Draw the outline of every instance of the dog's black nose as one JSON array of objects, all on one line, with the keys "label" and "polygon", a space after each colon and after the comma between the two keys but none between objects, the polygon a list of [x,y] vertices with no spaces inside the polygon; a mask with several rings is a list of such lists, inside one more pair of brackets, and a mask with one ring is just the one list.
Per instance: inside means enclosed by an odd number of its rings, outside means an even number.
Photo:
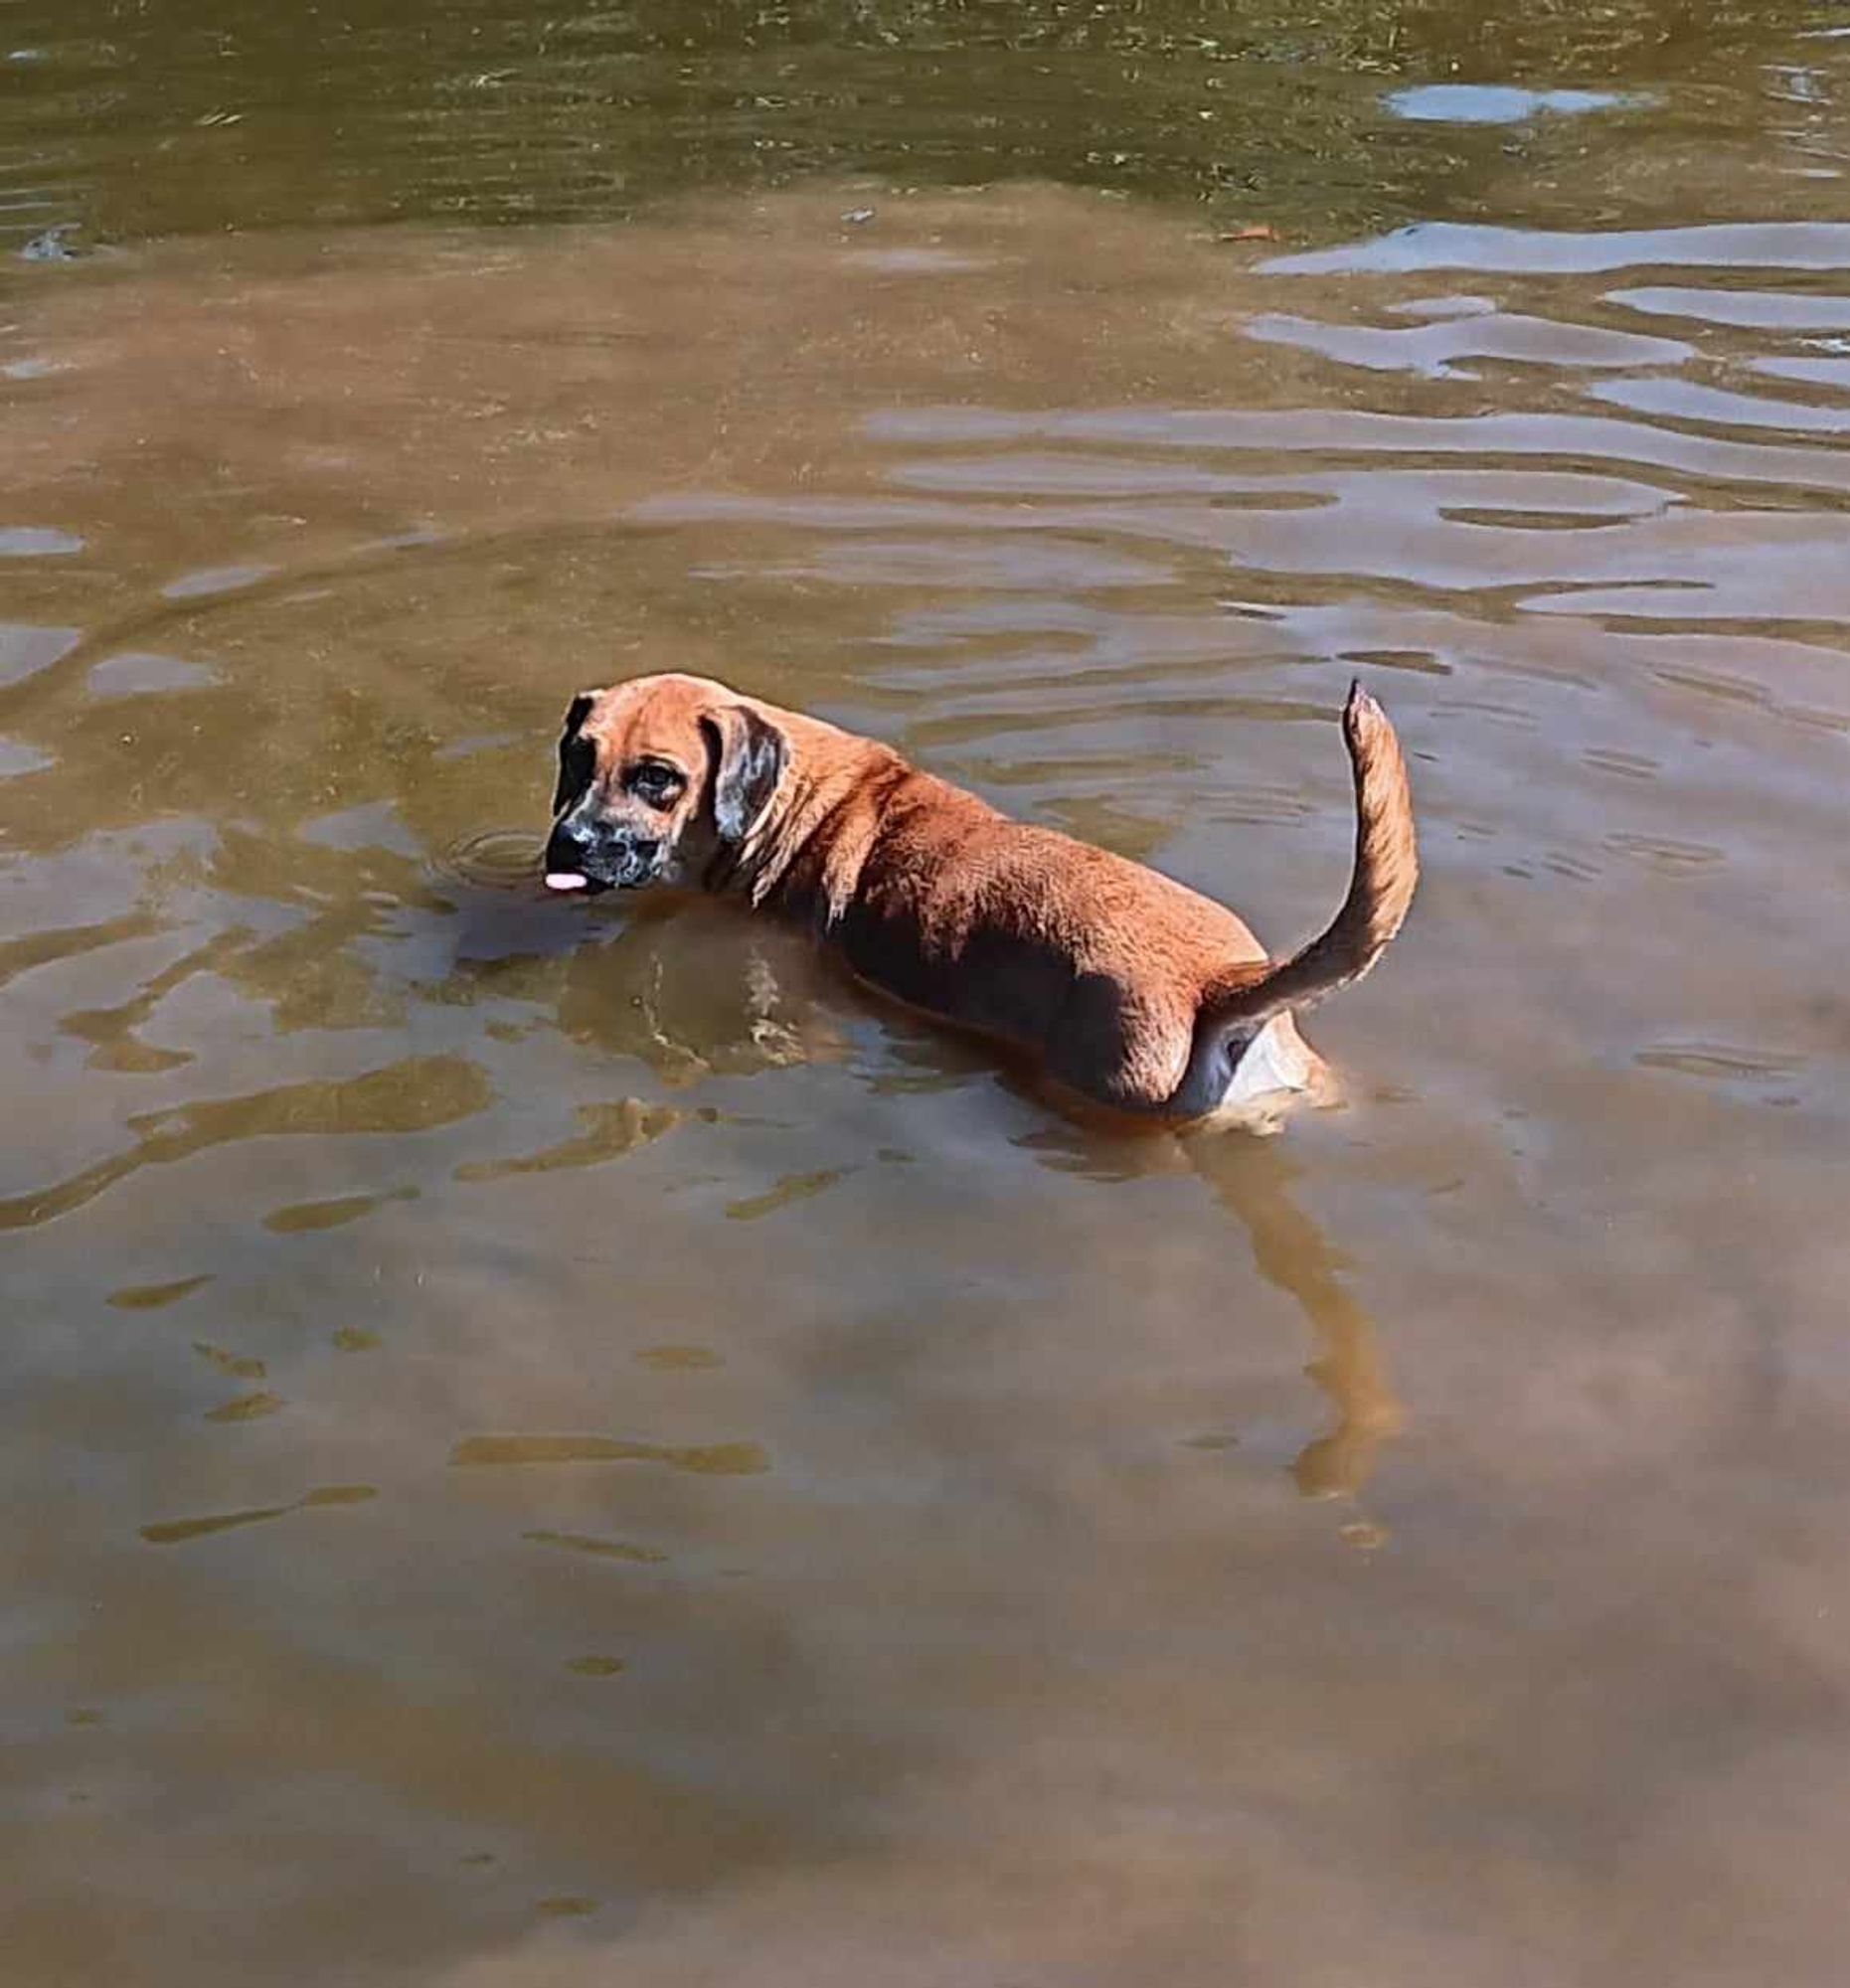
[{"label": "dog's black nose", "polygon": [[582,873],[589,853],[589,841],[574,830],[568,822],[562,821],[554,825],[546,847],[544,865],[547,872],[565,874]]}]

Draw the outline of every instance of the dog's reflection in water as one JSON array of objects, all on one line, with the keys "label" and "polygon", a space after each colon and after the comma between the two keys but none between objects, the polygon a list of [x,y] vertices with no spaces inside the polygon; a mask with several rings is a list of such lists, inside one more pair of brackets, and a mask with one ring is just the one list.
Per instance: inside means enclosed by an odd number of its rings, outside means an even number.
[{"label": "dog's reflection in water", "polygon": [[793,934],[746,925],[732,911],[694,899],[630,920],[613,939],[582,946],[563,961],[564,982],[557,990],[556,1024],[564,1035],[603,1054],[636,1058],[668,1087],[679,1088],[713,1076],[745,1075],[792,1065],[843,1061],[850,1047],[840,1019],[822,999],[830,980],[803,939]]},{"label": "dog's reflection in water", "polygon": [[1247,1230],[1259,1273],[1298,1305],[1317,1351],[1305,1371],[1332,1405],[1333,1426],[1299,1452],[1293,1467],[1298,1487],[1307,1496],[1355,1495],[1372,1475],[1379,1445],[1401,1429],[1405,1415],[1388,1378],[1374,1321],[1339,1278],[1336,1258],[1323,1232],[1295,1201],[1291,1189],[1298,1167],[1275,1143],[1231,1135],[1190,1140],[1191,1157],[1221,1202]]},{"label": "dog's reflection in water", "polygon": [[1390,1382],[1372,1317],[1342,1282],[1337,1254],[1317,1222],[1298,1203],[1293,1188],[1303,1169],[1279,1141],[1237,1131],[1205,1130],[1181,1134],[1108,1132],[1084,1124],[1060,1123],[1018,1142],[1042,1154],[1049,1164],[1103,1180],[1194,1173],[1246,1232],[1260,1275],[1293,1301],[1303,1318],[1314,1355],[1304,1370],[1331,1405],[1332,1426],[1300,1450],[1291,1468],[1299,1490],[1307,1497],[1355,1496],[1371,1478],[1380,1445],[1404,1426],[1404,1412]]},{"label": "dog's reflection in water", "polygon": [[[993,1054],[852,987],[802,940],[694,901],[673,915],[637,918],[610,942],[586,946],[568,959],[556,1017],[565,1034],[604,1053],[636,1057],[668,1086],[692,1085],[710,1075],[747,1075],[789,1065],[860,1060],[858,1044],[880,1023],[880,1068],[870,1078],[879,1089],[936,1088],[981,1078],[996,1070]],[[1297,1454],[1292,1474],[1306,1497],[1355,1496],[1372,1475],[1379,1447],[1402,1426],[1403,1412],[1388,1378],[1373,1319],[1343,1282],[1338,1254],[1295,1193],[1303,1169],[1283,1141],[1233,1131],[1127,1130],[1093,1118],[1059,1116],[1016,1142],[1052,1167],[1104,1180],[1193,1173],[1246,1233],[1258,1272],[1299,1308],[1313,1352],[1305,1372],[1330,1403],[1331,1425]],[[1044,1088],[1024,1077],[1004,1077],[1010,1087],[1045,1095]]]}]

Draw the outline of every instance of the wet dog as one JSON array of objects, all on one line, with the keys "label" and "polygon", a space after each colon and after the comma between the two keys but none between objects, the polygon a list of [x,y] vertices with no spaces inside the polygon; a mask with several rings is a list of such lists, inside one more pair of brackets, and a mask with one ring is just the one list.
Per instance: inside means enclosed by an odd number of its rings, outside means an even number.
[{"label": "wet dog", "polygon": [[668,673],[575,697],[559,744],[559,776],[546,861],[548,887],[562,893],[670,886],[728,895],[813,930],[865,984],[940,1020],[987,1036],[1024,1058],[1059,1090],[1106,1110],[1172,1126],[1207,1120],[1269,1128],[1293,1102],[1327,1092],[1327,1068],[1297,1032],[1293,1016],[1366,973],[1404,922],[1419,875],[1414,820],[1403,754],[1380,705],[1355,685],[1342,715],[1358,805],[1354,864],[1347,897],[1329,927],[1297,953],[1275,961],[1232,911],[1153,871],[1064,835],[1011,820],[976,797],[913,766],[889,746],[748,697],[712,680]]}]

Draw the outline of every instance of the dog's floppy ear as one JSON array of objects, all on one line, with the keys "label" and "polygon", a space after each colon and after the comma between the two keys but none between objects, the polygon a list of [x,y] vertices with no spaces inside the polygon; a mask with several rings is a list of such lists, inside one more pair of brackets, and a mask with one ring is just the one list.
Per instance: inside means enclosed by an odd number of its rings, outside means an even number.
[{"label": "dog's floppy ear", "polygon": [[723,705],[703,715],[700,722],[714,748],[715,769],[712,793],[714,817],[721,841],[733,845],[744,841],[773,796],[787,761],[787,743],[783,734],[768,721],[745,705]]},{"label": "dog's floppy ear", "polygon": [[581,693],[573,697],[558,745],[560,767],[552,809],[555,816],[587,785],[582,753],[573,751],[580,730],[595,701],[595,693]]}]

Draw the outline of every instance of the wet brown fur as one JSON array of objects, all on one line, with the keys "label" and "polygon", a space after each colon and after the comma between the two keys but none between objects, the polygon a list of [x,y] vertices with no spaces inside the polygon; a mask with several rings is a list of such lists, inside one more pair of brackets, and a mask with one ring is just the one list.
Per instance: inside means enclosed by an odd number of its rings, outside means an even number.
[{"label": "wet brown fur", "polygon": [[[1403,922],[1419,871],[1411,800],[1400,746],[1384,712],[1356,686],[1343,715],[1357,797],[1356,861],[1348,897],[1331,926],[1296,955],[1277,963],[1234,912],[1152,870],[1052,831],[1012,820],[973,795],[913,766],[890,747],[695,677],[666,675],[633,680],[576,702],[563,746],[579,736],[595,747],[590,789],[576,800],[621,830],[663,838],[674,854],[672,881],[745,896],[754,908],[810,925],[866,983],[937,1018],[991,1036],[1027,1055],[1055,1084],[1111,1109],[1174,1123],[1213,1114],[1217,1045],[1244,1046],[1274,1020],[1314,1092],[1324,1066],[1295,1034],[1290,1015],[1364,974]],[[723,834],[716,798],[748,729],[780,743],[775,782],[741,833]],[[651,808],[625,788],[626,771],[645,758],[669,762],[687,781],[670,808]]]}]

